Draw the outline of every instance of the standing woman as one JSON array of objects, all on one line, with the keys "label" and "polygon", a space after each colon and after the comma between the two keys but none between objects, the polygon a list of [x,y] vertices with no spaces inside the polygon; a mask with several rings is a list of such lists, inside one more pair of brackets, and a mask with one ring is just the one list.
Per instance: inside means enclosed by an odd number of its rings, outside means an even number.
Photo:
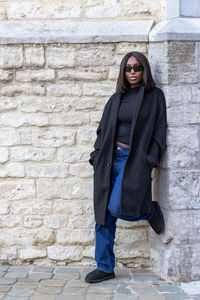
[{"label": "standing woman", "polygon": [[153,168],[158,166],[161,158],[166,148],[166,134],[167,124],[165,96],[161,89],[156,87],[152,77],[149,63],[145,55],[139,52],[134,51],[126,54],[121,61],[118,79],[116,87],[116,91],[109,99],[106,104],[98,127],[96,131],[97,137],[94,146],[95,150],[91,152],[89,162],[93,165],[94,175],[94,204],[96,241],[95,254],[95,259],[97,263],[97,268],[86,276],[85,280],[88,282],[98,282],[115,277],[114,271],[115,263],[115,256],[113,251],[117,218],[129,221],[147,220],[152,228],[157,234],[161,234],[164,230],[164,219],[160,208],[157,202],[152,201],[151,180],[151,172]]}]

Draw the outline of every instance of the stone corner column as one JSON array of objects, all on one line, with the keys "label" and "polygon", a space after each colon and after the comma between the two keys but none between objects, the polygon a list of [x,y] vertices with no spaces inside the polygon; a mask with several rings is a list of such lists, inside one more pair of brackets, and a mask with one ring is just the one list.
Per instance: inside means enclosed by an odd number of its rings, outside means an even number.
[{"label": "stone corner column", "polygon": [[[166,226],[165,232],[161,235],[156,235],[151,229],[149,234],[150,238],[152,266],[158,270],[163,278],[178,281],[185,281],[200,280],[200,169],[200,53],[200,18],[192,17],[194,18],[184,17],[186,18],[179,17],[166,20],[159,23],[151,30],[149,37],[149,50],[148,55],[152,70],[153,76],[156,82],[157,86],[161,87],[164,92],[166,97],[168,126],[167,137],[167,148],[160,165],[156,170],[157,178],[156,184],[157,194],[156,196],[164,215]],[[179,14],[186,13],[186,0],[179,3]],[[200,4],[200,1],[196,1],[197,5]],[[187,15],[192,15],[191,10]]]}]

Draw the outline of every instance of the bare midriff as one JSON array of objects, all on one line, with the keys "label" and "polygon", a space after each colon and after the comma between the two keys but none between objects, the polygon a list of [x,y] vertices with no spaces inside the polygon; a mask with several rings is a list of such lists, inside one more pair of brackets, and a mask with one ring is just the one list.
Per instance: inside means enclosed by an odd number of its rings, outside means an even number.
[{"label": "bare midriff", "polygon": [[119,142],[114,142],[117,144],[122,146],[126,146],[129,147],[129,145]]}]

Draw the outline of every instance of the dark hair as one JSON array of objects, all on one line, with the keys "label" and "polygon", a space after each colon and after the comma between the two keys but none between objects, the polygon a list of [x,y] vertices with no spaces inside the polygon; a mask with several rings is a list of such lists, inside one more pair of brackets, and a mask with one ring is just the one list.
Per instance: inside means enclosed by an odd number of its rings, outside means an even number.
[{"label": "dark hair", "polygon": [[145,89],[147,90],[151,90],[154,89],[155,85],[155,83],[152,77],[150,66],[150,65],[145,55],[141,53],[136,51],[134,51],[127,53],[122,59],[122,60],[120,64],[120,68],[116,86],[116,92],[122,94],[123,94],[129,89],[130,85],[125,78],[124,73],[124,68],[129,58],[129,57],[134,56],[142,65],[144,67],[143,72],[143,81],[145,85]]}]

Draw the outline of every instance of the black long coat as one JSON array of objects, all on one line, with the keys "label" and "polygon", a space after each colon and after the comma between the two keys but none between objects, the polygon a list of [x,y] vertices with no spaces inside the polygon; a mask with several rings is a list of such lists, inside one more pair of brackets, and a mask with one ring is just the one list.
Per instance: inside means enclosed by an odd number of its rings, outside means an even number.
[{"label": "black long coat", "polygon": [[[167,122],[165,97],[163,91],[157,87],[150,91],[146,91],[144,82],[140,85],[137,103],[133,115],[131,129],[129,149],[129,154],[124,169],[121,191],[120,208],[120,214],[124,216],[136,216],[142,213],[149,213],[152,205],[151,174],[152,168],[158,166],[162,155],[166,148],[166,134]],[[93,179],[94,187],[93,192],[95,220],[98,224],[104,225],[111,189],[111,172],[118,113],[119,108],[122,97],[118,93],[114,93],[109,99],[106,104],[98,127],[96,131],[97,137],[94,146],[95,150],[91,152],[89,162],[93,167],[94,173]]]}]

